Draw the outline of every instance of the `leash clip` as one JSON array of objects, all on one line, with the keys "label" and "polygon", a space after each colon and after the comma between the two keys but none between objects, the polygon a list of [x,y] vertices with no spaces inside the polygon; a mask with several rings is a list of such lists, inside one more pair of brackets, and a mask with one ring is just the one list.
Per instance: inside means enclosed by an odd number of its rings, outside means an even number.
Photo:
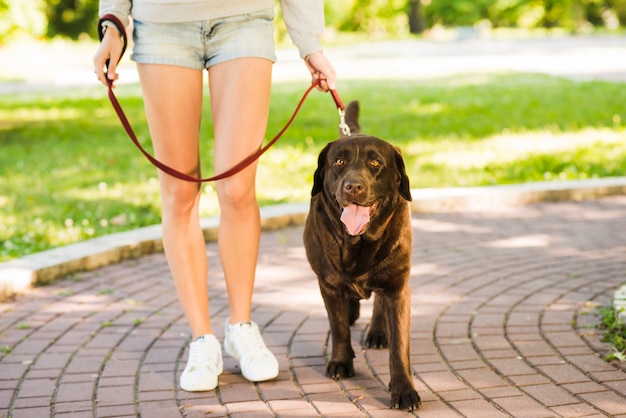
[{"label": "leash clip", "polygon": [[337,107],[340,119],[339,129],[342,134],[346,136],[350,136],[351,131],[345,120],[345,107],[342,102],[336,90],[332,89],[331,88],[330,92],[333,99]]},{"label": "leash clip", "polygon": [[341,108],[338,108],[338,111],[340,119],[339,128],[341,133],[346,136],[350,136],[351,135],[351,131],[349,126],[348,125],[345,120],[345,110]]}]

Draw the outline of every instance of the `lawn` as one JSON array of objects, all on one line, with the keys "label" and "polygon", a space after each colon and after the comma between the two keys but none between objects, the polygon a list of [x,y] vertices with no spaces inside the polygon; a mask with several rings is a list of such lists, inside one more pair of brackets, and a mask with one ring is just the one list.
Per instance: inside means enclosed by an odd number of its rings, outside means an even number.
[{"label": "lawn", "polygon": [[[557,179],[579,179],[624,175],[626,168],[626,85],[599,81],[583,82],[541,75],[513,74],[467,75],[441,79],[402,81],[342,81],[340,94],[344,103],[357,98],[361,104],[361,123],[363,131],[384,138],[403,149],[413,188],[475,186]],[[0,113],[0,261],[85,239],[160,222],[158,187],[155,170],[127,138],[102,88],[95,87],[46,94],[23,93],[2,96]],[[338,118],[331,96],[314,91],[310,96],[297,119],[281,140],[262,157],[258,178],[258,195],[262,205],[307,201],[318,153],[325,143],[336,138]],[[274,86],[268,134],[269,139],[284,125],[307,85],[291,83],[278,83]],[[139,88],[134,85],[118,86],[117,94],[140,139],[150,148]],[[202,141],[203,175],[213,174],[209,109],[207,96]],[[218,209],[213,185],[206,183],[203,187],[202,216],[216,215]]]}]

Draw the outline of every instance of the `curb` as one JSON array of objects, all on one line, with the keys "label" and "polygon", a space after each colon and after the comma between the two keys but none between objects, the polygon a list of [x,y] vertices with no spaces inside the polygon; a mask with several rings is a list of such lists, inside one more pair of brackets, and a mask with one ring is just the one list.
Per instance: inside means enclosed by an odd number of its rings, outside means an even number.
[{"label": "curb", "polygon": [[[43,285],[72,274],[95,269],[129,259],[133,259],[163,250],[160,224],[109,235],[29,255],[0,264],[0,302],[28,290],[34,286]],[[430,189],[412,189],[412,213],[428,213],[476,209],[500,206],[518,206],[535,203],[571,200],[578,201],[613,195],[626,194],[626,176],[599,179],[572,181],[553,181],[481,187]],[[304,224],[310,203],[306,203],[283,204],[261,208],[262,230],[273,230]],[[206,241],[217,240],[218,217],[200,219]]]}]

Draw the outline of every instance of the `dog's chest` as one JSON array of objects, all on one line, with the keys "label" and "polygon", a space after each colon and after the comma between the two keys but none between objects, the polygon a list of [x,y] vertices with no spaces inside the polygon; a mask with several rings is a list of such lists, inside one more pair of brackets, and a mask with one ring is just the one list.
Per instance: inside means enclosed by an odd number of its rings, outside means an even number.
[{"label": "dog's chest", "polygon": [[368,299],[371,295],[374,289],[370,286],[369,275],[365,275],[355,276],[344,273],[338,273],[327,276],[324,281],[333,288],[337,290],[339,294],[347,296],[351,298]]},{"label": "dog's chest", "polygon": [[334,266],[335,270],[334,279],[332,284],[346,292],[353,293],[362,298],[367,299],[376,288],[380,287],[381,281],[387,275],[385,268],[389,255],[385,255],[378,253],[372,248],[357,247],[349,245],[341,247],[340,256]]}]

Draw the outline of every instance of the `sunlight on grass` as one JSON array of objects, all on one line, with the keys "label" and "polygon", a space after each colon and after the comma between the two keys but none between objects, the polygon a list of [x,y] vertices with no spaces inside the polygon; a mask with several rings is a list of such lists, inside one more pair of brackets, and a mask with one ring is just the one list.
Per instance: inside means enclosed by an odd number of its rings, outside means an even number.
[{"label": "sunlight on grass", "polygon": [[74,119],[83,116],[83,112],[76,109],[64,108],[40,109],[36,108],[22,108],[9,112],[0,110],[0,123],[9,123],[9,121],[14,121],[18,123],[21,121],[37,122],[42,121],[60,121]]},{"label": "sunlight on grass", "polygon": [[574,180],[623,175],[626,161],[626,135],[622,132],[616,132],[605,129],[586,129],[580,132],[564,133],[538,132],[510,135],[498,135],[475,142],[440,141],[435,144],[416,142],[407,147],[406,152],[411,156],[416,156],[406,168],[411,172],[431,175],[413,177],[415,187],[469,186],[517,183],[522,177],[528,181],[559,180]]},{"label": "sunlight on grass", "polygon": [[405,151],[412,155],[419,155],[418,160],[421,163],[441,164],[453,168],[467,169],[472,168],[480,168],[495,163],[507,163],[531,157],[535,155],[553,153],[562,153],[582,148],[589,148],[609,146],[620,146],[625,138],[623,134],[605,129],[586,129],[580,132],[564,133],[540,132],[531,132],[523,134],[496,135],[483,140],[446,146],[445,142],[434,144],[421,144],[415,143],[408,146]]},{"label": "sunlight on grass", "polygon": [[317,164],[317,156],[306,150],[293,147],[272,150],[259,167],[257,186],[259,198],[264,201],[287,202],[300,202],[308,200],[313,178],[313,173]]}]

